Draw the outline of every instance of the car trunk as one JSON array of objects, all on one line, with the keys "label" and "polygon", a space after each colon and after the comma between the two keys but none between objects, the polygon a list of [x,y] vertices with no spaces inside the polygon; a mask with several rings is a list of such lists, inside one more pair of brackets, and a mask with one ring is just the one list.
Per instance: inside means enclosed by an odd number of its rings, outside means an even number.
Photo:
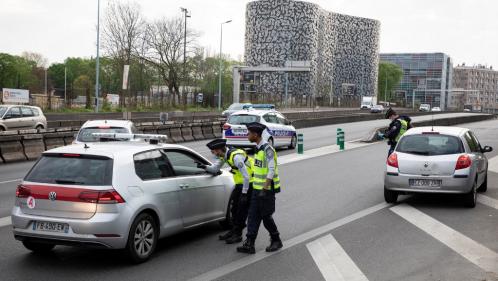
[{"label": "car trunk", "polygon": [[416,155],[412,154],[404,153],[397,153],[398,158],[399,172],[403,174],[417,175],[426,176],[450,176],[454,174],[456,163],[458,158],[460,154],[439,155],[435,156]]}]

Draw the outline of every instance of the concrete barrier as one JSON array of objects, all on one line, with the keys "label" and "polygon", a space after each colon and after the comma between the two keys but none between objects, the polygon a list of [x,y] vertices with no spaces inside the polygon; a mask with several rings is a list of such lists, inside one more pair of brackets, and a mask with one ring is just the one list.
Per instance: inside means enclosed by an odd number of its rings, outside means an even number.
[{"label": "concrete barrier", "polygon": [[192,126],[192,130],[193,136],[195,140],[204,140],[205,138],[203,134],[202,127],[203,126],[199,123],[194,123],[190,126]]},{"label": "concrete barrier", "polygon": [[27,135],[22,135],[22,144],[26,158],[26,159],[30,160],[34,160],[38,159],[45,150],[45,145],[43,141],[43,135],[37,134],[29,134]]},{"label": "concrete barrier", "polygon": [[2,161],[6,163],[10,163],[11,162],[27,160],[24,152],[21,140],[22,136],[15,134],[5,134],[9,132],[5,132],[0,135],[0,150]]},{"label": "concrete barrier", "polygon": [[61,136],[62,135],[64,142],[65,145],[71,145],[75,138],[75,136],[76,132],[72,131],[67,131],[65,132],[60,132]]},{"label": "concrete barrier", "polygon": [[45,147],[45,150],[49,150],[55,148],[60,147],[65,145],[64,139],[64,135],[60,133],[48,133],[43,135]]},{"label": "concrete barrier", "polygon": [[150,124],[143,126],[140,127],[141,131],[145,134],[157,134],[157,127],[151,123],[152,124]]},{"label": "concrete barrier", "polygon": [[175,143],[179,143],[184,142],[184,140],[182,136],[181,125],[179,124],[175,124],[177,125],[172,125],[170,128],[170,134],[168,137]]},{"label": "concrete barrier", "polygon": [[192,131],[192,126],[189,124],[182,124],[181,127],[181,131],[183,139],[187,142],[195,140]]},{"label": "concrete barrier", "polygon": [[166,142],[169,143],[174,143],[174,142],[171,137],[171,133],[170,130],[172,125],[170,124],[168,125],[161,125],[157,126],[157,134],[164,135],[166,135],[168,138]]},{"label": "concrete barrier", "polygon": [[221,138],[222,136],[222,129],[221,122],[213,122],[212,125],[213,133],[216,139],[217,138]]},{"label": "concrete barrier", "polygon": [[207,122],[209,123],[202,123],[201,127],[202,129],[203,134],[206,140],[207,139],[212,139],[216,138],[213,131],[213,127],[212,122]]}]

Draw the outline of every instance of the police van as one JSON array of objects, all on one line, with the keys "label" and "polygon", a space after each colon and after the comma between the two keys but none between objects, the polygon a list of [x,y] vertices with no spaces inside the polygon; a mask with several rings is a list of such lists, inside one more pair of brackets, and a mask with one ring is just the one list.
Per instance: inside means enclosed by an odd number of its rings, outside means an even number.
[{"label": "police van", "polygon": [[263,134],[263,138],[267,140],[273,147],[287,147],[292,150],[296,147],[297,139],[297,135],[295,127],[280,113],[274,110],[260,110],[249,109],[232,113],[223,127],[223,138],[227,140],[227,145],[236,147],[247,148],[252,148],[256,145],[248,141],[247,137],[248,133],[246,124],[253,122],[258,122],[267,126],[267,130]]}]

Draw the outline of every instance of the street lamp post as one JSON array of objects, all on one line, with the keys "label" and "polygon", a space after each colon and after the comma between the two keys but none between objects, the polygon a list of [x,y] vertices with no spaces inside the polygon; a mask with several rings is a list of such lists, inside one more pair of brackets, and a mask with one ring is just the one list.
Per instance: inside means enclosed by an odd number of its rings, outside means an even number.
[{"label": "street lamp post", "polygon": [[187,8],[181,8],[181,10],[184,14],[184,46],[183,65],[183,85],[184,83],[183,92],[184,96],[187,89],[187,82],[186,63],[186,49],[187,29],[187,18],[191,17]]},{"label": "street lamp post", "polygon": [[222,90],[221,92],[222,80],[222,50],[223,30],[223,24],[226,24],[232,22],[232,20],[229,20],[220,24],[220,45],[219,64],[219,76],[218,95],[218,110],[221,110],[221,98]]},{"label": "street lamp post", "polygon": [[98,0],[98,4],[97,21],[97,47],[96,54],[96,76],[95,91],[96,103],[95,101],[96,106],[95,111],[98,112],[99,110],[99,86],[100,88],[99,81],[99,43],[100,45],[99,39],[100,19],[100,0]]}]

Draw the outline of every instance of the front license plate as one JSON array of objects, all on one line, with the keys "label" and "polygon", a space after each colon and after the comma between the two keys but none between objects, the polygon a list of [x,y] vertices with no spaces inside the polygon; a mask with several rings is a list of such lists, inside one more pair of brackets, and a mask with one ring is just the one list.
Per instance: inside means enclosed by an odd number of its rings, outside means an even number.
[{"label": "front license plate", "polygon": [[36,231],[44,231],[51,232],[64,233],[68,233],[69,225],[64,223],[48,222],[40,221],[37,221],[33,222],[33,230]]},{"label": "front license plate", "polygon": [[413,187],[423,187],[436,188],[441,187],[441,180],[431,179],[410,179],[409,182],[410,186]]}]

